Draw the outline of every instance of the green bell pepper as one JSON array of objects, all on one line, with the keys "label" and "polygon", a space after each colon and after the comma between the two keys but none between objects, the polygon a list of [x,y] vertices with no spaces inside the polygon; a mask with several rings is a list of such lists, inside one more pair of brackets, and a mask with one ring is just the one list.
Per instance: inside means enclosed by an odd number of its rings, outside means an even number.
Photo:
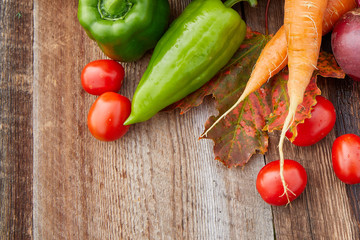
[{"label": "green bell pepper", "polygon": [[157,42],[167,29],[170,12],[169,4],[167,0],[79,0],[78,11],[78,19],[81,25],[91,39],[95,40],[103,52],[112,59],[125,62],[139,60],[147,50],[154,48]]},{"label": "green bell pepper", "polygon": [[[230,7],[240,0],[229,0],[224,3],[219,0],[194,0],[188,5],[180,16],[172,23],[170,27],[160,40],[156,46],[147,68],[138,85],[133,97],[131,113],[124,125],[127,125],[148,120],[163,108],[183,98],[198,89],[213,77],[230,59],[239,47],[245,36],[246,32],[246,25],[237,12]],[[250,2],[256,5],[256,0]]]}]

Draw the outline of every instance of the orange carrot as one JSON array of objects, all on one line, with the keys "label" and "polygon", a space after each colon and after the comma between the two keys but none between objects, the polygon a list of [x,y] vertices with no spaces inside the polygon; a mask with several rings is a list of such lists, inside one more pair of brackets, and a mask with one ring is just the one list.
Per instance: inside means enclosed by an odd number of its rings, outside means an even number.
[{"label": "orange carrot", "polygon": [[[263,84],[280,71],[286,66],[288,61],[287,56],[287,45],[284,27],[283,25],[268,43],[262,51],[257,61],[246,86],[242,94],[236,103],[213,123],[214,124],[203,133],[201,137],[205,136],[218,122],[234,109],[249,95],[260,88]],[[356,3],[355,0],[328,0],[327,8],[324,14],[322,33],[324,35],[329,32],[340,17],[348,11],[356,7]]]},{"label": "orange carrot", "polygon": [[285,0],[285,10],[284,25],[288,47],[288,64],[289,70],[288,89],[289,101],[290,103],[287,116],[284,123],[281,134],[279,143],[280,165],[280,176],[284,189],[284,193],[289,200],[288,193],[289,190],[285,181],[283,173],[284,160],[283,147],[286,132],[293,122],[297,108],[303,101],[305,90],[309,83],[313,73],[316,68],[319,54],[322,36],[322,27],[323,17],[327,4],[327,0]]},{"label": "orange carrot", "polygon": [[337,22],[342,15],[356,7],[356,1],[354,0],[328,0],[328,2],[324,15],[324,17],[322,25],[322,31],[323,35],[331,31],[336,22]]}]

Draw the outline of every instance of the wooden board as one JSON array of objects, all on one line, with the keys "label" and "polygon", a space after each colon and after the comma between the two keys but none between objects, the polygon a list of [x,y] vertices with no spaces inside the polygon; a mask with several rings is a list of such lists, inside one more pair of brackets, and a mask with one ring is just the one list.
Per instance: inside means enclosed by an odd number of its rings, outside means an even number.
[{"label": "wooden board", "polygon": [[33,2],[31,1],[18,1],[2,2],[0,6],[0,53],[1,57],[0,64],[0,175],[0,239],[30,239],[32,235],[32,201],[33,143],[32,104],[33,94],[32,90],[33,78],[33,15],[32,10]]},{"label": "wooden board", "polygon": [[[80,78],[81,70],[88,62],[105,57],[95,44],[86,35],[76,19],[77,1],[53,1],[37,0],[21,3],[11,0],[1,6],[1,52],[3,56],[1,64],[0,104],[1,108],[0,131],[1,142],[0,169],[0,238],[13,239],[275,239],[359,239],[360,189],[358,185],[347,186],[336,179],[331,167],[331,145],[336,136],[351,132],[360,134],[359,92],[360,84],[349,80],[320,79],[319,84],[324,96],[329,98],[337,108],[337,123],[335,129],[325,139],[315,146],[301,148],[286,144],[286,157],[296,159],[306,168],[309,178],[309,183],[304,194],[289,207],[271,207],[262,201],[255,188],[256,174],[265,163],[277,159],[277,134],[272,134],[268,154],[255,156],[244,168],[228,169],[214,159],[211,140],[196,140],[203,130],[203,124],[210,115],[216,114],[211,100],[207,99],[200,107],[180,116],[178,111],[158,114],[149,121],[132,126],[124,138],[114,142],[106,143],[95,140],[88,131],[86,124],[87,113],[95,97],[87,94],[81,89]],[[126,76],[121,93],[131,98],[151,56],[151,52],[138,62],[125,64]],[[265,27],[264,17],[266,1],[259,1],[257,8],[249,8],[246,3],[235,6],[250,27],[264,33]],[[270,5],[269,26],[270,32],[274,33],[282,23],[283,11],[283,1],[275,0]],[[190,0],[170,0],[172,19],[179,15]]]}]

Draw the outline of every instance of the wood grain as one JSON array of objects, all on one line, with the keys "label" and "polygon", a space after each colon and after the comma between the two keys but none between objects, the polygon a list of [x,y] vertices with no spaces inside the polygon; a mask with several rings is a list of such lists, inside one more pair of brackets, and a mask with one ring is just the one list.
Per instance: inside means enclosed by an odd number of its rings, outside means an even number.
[{"label": "wood grain", "polygon": [[[98,48],[84,33],[77,21],[74,0],[66,3],[43,1],[37,1],[35,9],[35,41],[36,47],[34,95],[34,144],[34,235],[35,239],[187,239],[273,239],[273,231],[271,209],[261,200],[256,192],[255,183],[256,174],[264,164],[264,156],[257,156],[244,170],[240,169],[229,170],[220,163],[213,160],[212,142],[196,140],[203,130],[203,123],[214,111],[210,102],[183,116],[177,112],[161,113],[144,123],[134,125],[124,138],[112,143],[99,142],[92,137],[86,128],[86,114],[96,97],[85,94],[80,85],[80,73],[83,66],[90,61],[104,57]],[[126,79],[121,93],[131,98],[137,84],[148,63],[151,52],[140,61],[126,64]],[[177,0],[171,2],[172,20],[178,15],[189,2]]]},{"label": "wood grain", "polygon": [[[346,79],[339,81],[325,81],[324,84],[328,85],[327,89],[329,89],[328,97],[334,104],[336,111],[337,115],[337,119],[334,130],[336,137],[349,133],[360,135],[360,105],[359,107],[360,99],[360,83],[354,81],[347,76]],[[359,230],[360,228],[360,184],[353,185],[347,185],[346,188],[353,214],[356,219]],[[331,45],[331,34],[327,34],[327,35],[323,37],[323,45],[322,47],[325,51],[332,52]]]},{"label": "wood grain", "polygon": [[33,34],[33,28],[32,1],[2,1],[0,5],[0,53],[1,57],[0,64],[1,68],[0,83],[0,204],[0,239],[30,239],[32,235],[32,172],[33,168],[32,149],[33,145],[32,138],[32,96],[33,52],[32,46]]},{"label": "wood grain", "polygon": [[[332,89],[337,89],[336,93],[329,98],[335,103],[337,114],[337,119],[335,131],[337,137],[346,134],[351,133],[360,136],[360,109],[359,105],[360,101],[360,82],[354,82],[351,78],[347,78],[340,84],[333,81],[329,84]],[[359,183],[354,185],[347,185],[346,188],[350,203],[352,207],[352,213],[356,218],[358,227],[360,228],[360,187]]]},{"label": "wood grain", "polygon": [[[277,239],[360,239],[359,228],[355,215],[359,213],[360,199],[358,186],[348,187],[350,195],[351,203],[347,195],[347,187],[335,177],[332,169],[331,156],[331,146],[336,137],[335,132],[339,126],[353,126],[353,123],[359,123],[359,104],[354,104],[350,111],[345,107],[341,107],[343,113],[338,111],[338,119],[346,119],[347,123],[338,121],[335,129],[323,140],[314,146],[308,147],[297,147],[289,143],[285,144],[285,157],[299,161],[306,169],[308,176],[308,183],[305,192],[300,196],[298,200],[293,202],[290,207],[272,207],[276,240]],[[330,93],[334,93],[340,90],[337,94],[344,94],[344,89],[343,80],[327,79],[319,78],[318,83],[323,95],[332,101],[338,110],[340,105],[336,102],[345,97],[339,95],[336,101]],[[266,1],[260,2],[258,8],[246,10],[246,19],[250,26],[256,31],[265,32],[265,18],[260,17],[265,15],[265,11]],[[270,5],[269,14],[269,33],[275,33],[279,27],[283,24],[283,6],[283,1],[272,1]],[[279,140],[278,133],[271,134],[269,150],[266,156],[266,162],[274,161],[279,159],[277,144]],[[341,106],[348,106],[352,103],[359,103],[359,91],[355,84],[347,94],[347,98],[353,97],[352,101],[348,101]],[[325,50],[330,51],[329,46],[330,41],[329,35],[324,38]],[[344,116],[344,113],[353,117]],[[360,129],[356,124],[355,128]]]},{"label": "wood grain", "polygon": [[[158,114],[149,121],[132,126],[123,139],[109,143],[99,142],[92,137],[86,126],[87,112],[96,98],[85,93],[80,85],[80,72],[87,62],[105,57],[94,42],[87,37],[76,18],[77,1],[47,1],[43,0],[27,1],[8,0],[0,3],[0,50],[1,56],[0,111],[0,239],[350,239],[360,239],[360,184],[349,186],[340,182],[333,173],[331,165],[331,144],[336,137],[346,133],[360,134],[360,84],[350,80],[318,79],[322,94],[333,102],[337,111],[337,122],[333,131],[317,145],[303,148],[286,143],[286,157],[299,161],[308,172],[308,185],[304,193],[288,207],[271,207],[262,201],[255,187],[256,174],[266,162],[278,159],[278,133],[271,133],[269,151],[265,156],[255,155],[244,168],[228,169],[214,159],[211,140],[197,140],[208,117],[215,113],[212,100],[207,98],[201,106],[183,115],[179,115],[179,111]],[[151,51],[138,62],[124,64],[126,75],[121,94],[131,98],[151,56]],[[265,1],[259,1],[257,8],[250,8],[246,2],[235,6],[252,29],[265,33]],[[283,0],[273,0],[270,5],[269,30],[272,34],[282,25],[283,11]],[[171,21],[180,14],[191,0],[171,0]],[[323,47],[329,51],[329,36],[325,36]]]}]

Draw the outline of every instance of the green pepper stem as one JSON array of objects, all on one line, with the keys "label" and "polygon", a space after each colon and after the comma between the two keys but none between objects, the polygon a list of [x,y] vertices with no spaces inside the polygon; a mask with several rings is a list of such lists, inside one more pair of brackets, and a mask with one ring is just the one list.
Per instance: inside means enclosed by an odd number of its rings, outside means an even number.
[{"label": "green pepper stem", "polygon": [[99,0],[98,8],[100,15],[101,13],[102,18],[110,20],[123,19],[127,13],[128,13],[132,6],[132,3],[128,0]]},{"label": "green pepper stem", "polygon": [[249,2],[249,3],[251,7],[255,7],[257,4],[257,0],[228,0],[224,2],[224,4],[225,6],[230,8],[235,4],[242,1],[246,1]]}]

